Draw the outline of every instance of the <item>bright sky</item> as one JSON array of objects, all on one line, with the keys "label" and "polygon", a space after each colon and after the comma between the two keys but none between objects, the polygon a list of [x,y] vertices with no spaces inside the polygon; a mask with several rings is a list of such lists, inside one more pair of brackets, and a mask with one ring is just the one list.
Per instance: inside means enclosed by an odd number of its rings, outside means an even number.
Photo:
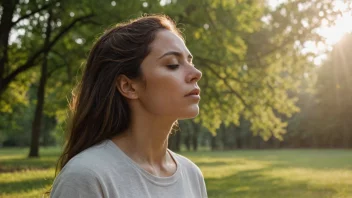
[{"label": "bright sky", "polygon": [[[316,65],[320,65],[325,58],[326,60],[326,56],[325,52],[331,50],[333,45],[337,43],[346,33],[352,32],[352,2],[348,5],[341,0],[335,0],[333,3],[333,7],[334,11],[341,11],[342,15],[336,20],[334,25],[329,26],[327,21],[323,21],[322,27],[317,29],[317,33],[324,37],[327,41],[324,43],[316,43],[312,41],[307,41],[309,42],[304,43],[305,48],[302,53],[314,52],[317,56],[312,60]],[[281,3],[285,2],[287,0],[268,0],[269,5],[270,5],[274,8]]]}]

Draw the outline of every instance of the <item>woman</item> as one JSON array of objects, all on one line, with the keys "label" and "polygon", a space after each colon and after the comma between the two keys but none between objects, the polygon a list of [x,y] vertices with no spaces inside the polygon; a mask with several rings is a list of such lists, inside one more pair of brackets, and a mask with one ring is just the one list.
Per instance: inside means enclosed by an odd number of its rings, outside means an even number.
[{"label": "woman", "polygon": [[149,16],[139,18],[128,23],[120,24],[106,32],[96,43],[90,53],[78,92],[72,103],[73,117],[68,140],[58,166],[60,172],[54,181],[51,197],[79,197],[142,198],[151,197],[200,198],[207,197],[206,189],[203,176],[198,167],[186,158],[167,149],[168,143],[168,136],[174,124],[179,119],[194,118],[199,112],[200,91],[197,82],[202,76],[201,72],[194,67],[191,54],[187,48],[181,35],[172,20],[164,16]]}]

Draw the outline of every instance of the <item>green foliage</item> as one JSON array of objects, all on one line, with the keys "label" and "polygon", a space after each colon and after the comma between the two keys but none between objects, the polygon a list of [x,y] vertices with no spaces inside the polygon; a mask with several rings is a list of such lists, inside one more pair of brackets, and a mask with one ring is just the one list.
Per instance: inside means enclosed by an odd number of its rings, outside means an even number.
[{"label": "green foliage", "polygon": [[[200,115],[195,120],[215,135],[222,123],[227,127],[232,125],[241,126],[241,117],[249,123],[250,131],[266,140],[272,137],[282,139],[287,127],[287,120],[300,110],[297,106],[302,83],[306,83],[305,73],[314,78],[315,66],[310,62],[312,53],[301,53],[306,40],[318,42],[323,40],[315,31],[323,20],[333,21],[340,12],[332,9],[332,0],[325,0],[314,3],[310,0],[290,1],[284,2],[276,8],[271,8],[263,1],[243,0],[239,1],[225,0],[198,0],[190,1],[184,0],[172,1],[147,0],[143,1],[135,0],[101,1],[88,0],[70,1],[41,1],[20,1],[15,11],[16,17],[25,15],[44,6],[43,10],[20,21],[12,28],[19,33],[17,40],[9,45],[9,58],[6,67],[6,74],[13,72],[27,61],[37,52],[43,49],[44,35],[49,8],[53,14],[52,28],[53,26],[52,40],[62,34],[50,49],[48,60],[49,64],[48,80],[46,88],[45,116],[50,119],[54,117],[56,125],[52,132],[60,140],[66,124],[68,102],[71,97],[71,91],[80,77],[80,71],[95,39],[107,28],[121,22],[140,16],[145,13],[164,13],[174,19],[183,31],[187,45],[194,56],[194,63],[203,73],[203,77],[199,84],[202,89],[200,108]],[[30,110],[35,103],[28,96],[28,88],[36,84],[39,78],[39,68],[43,57],[37,56],[33,62],[32,69],[26,70],[12,80],[7,90],[1,95],[0,104],[1,120],[5,120],[16,106],[26,104]],[[14,123],[30,123],[30,116],[22,118],[14,116],[10,119],[25,119]],[[12,125],[6,131],[12,131]]]}]

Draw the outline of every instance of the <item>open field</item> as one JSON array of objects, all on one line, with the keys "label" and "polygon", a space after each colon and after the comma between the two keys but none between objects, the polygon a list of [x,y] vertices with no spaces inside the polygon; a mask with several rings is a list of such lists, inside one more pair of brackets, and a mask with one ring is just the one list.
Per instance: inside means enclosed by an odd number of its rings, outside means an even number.
[{"label": "open field", "polygon": [[[182,152],[182,154],[188,157],[200,167],[205,177],[208,191],[209,197],[221,198],[228,197],[257,198],[352,198],[352,150],[307,150],[300,149],[296,150],[249,150],[214,152]],[[27,159],[28,149],[4,149],[0,148],[0,197],[8,198],[21,197],[40,197],[42,193],[49,189],[53,179],[56,161],[59,154],[59,149],[55,148],[41,148],[41,158],[37,159]]]}]

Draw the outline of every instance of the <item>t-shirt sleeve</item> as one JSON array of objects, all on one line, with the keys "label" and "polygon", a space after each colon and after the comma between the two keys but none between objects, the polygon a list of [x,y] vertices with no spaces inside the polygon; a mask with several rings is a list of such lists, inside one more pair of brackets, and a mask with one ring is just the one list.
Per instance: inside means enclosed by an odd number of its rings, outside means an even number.
[{"label": "t-shirt sleeve", "polygon": [[177,154],[176,155],[176,156],[179,162],[187,169],[188,173],[191,178],[190,180],[194,189],[197,189],[197,193],[196,197],[205,198],[207,198],[208,197],[206,187],[205,181],[202,173],[199,167],[193,162],[187,158],[181,155]]},{"label": "t-shirt sleeve", "polygon": [[198,168],[200,167],[196,167],[197,169],[199,182],[200,186],[201,194],[202,198],[206,198],[208,197],[206,187],[205,181],[202,173],[200,169]]},{"label": "t-shirt sleeve", "polygon": [[81,167],[83,168],[75,168],[68,170],[64,171],[58,175],[54,182],[52,190],[50,196],[52,198],[104,198],[103,194],[101,184],[96,174],[90,169]]}]

